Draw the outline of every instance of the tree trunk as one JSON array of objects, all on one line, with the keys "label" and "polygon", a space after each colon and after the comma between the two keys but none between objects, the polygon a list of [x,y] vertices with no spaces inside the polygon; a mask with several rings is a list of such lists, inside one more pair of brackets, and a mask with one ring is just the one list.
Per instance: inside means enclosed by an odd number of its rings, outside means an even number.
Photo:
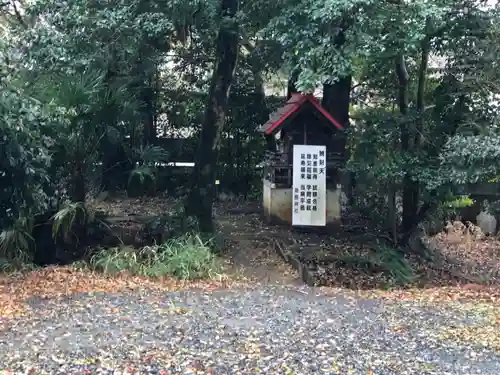
[{"label": "tree trunk", "polygon": [[201,132],[200,141],[197,152],[192,176],[191,189],[186,202],[186,215],[197,217],[200,231],[206,233],[214,232],[214,225],[212,215],[213,202],[215,195],[215,170],[218,153],[218,146],[225,119],[228,98],[235,68],[237,63],[239,39],[237,22],[235,18],[238,10],[238,0],[221,0],[221,16],[228,19],[228,25],[221,25],[216,41],[217,59],[212,79]]},{"label": "tree trunk", "polygon": [[78,152],[75,158],[74,157],[72,168],[71,175],[69,183],[69,196],[71,201],[75,203],[85,203],[86,193],[86,188],[85,179],[83,155]]},{"label": "tree trunk", "polygon": [[[418,74],[418,83],[416,108],[418,116],[413,139],[413,150],[417,151],[423,148],[424,144],[425,118],[424,119],[425,103],[425,98],[426,82],[430,49],[430,37],[425,37],[422,43],[422,48],[420,64]],[[412,180],[407,194],[412,194],[411,201],[412,218],[407,218],[406,226],[403,220],[403,243],[407,243],[413,235],[421,221],[425,219],[425,216],[435,205],[428,203],[419,208],[420,198],[420,188],[418,182]],[[405,210],[404,203],[404,194],[403,197],[403,215]]]},{"label": "tree trunk", "polygon": [[[323,96],[322,105],[335,119],[347,129],[349,124],[350,95],[352,83],[352,76],[347,76],[341,78],[333,84],[323,84]],[[346,151],[347,137],[342,135],[338,144],[338,149],[332,151],[341,153],[346,161],[349,159]]]},{"label": "tree trunk", "polygon": [[345,127],[348,127],[349,123],[349,117],[350,95],[352,83],[352,76],[347,76],[341,78],[333,84],[323,84],[323,95],[322,106],[339,122]]},{"label": "tree trunk", "polygon": [[[128,173],[132,170],[132,166],[128,158],[123,144],[118,139],[112,140],[108,135],[108,128],[115,128],[117,131],[118,115],[118,104],[114,95],[113,84],[119,73],[117,68],[114,64],[115,59],[112,58],[104,79],[105,89],[103,96],[107,98],[105,104],[100,113],[100,120],[103,135],[100,141],[100,151],[102,164],[101,177],[101,181],[102,189],[106,191],[114,191],[118,189],[126,187],[127,177]],[[115,56],[112,50],[110,52],[111,56]]]},{"label": "tree trunk", "polygon": [[[256,104],[256,108],[260,108],[259,112],[260,116],[258,118],[259,124],[262,125],[268,121],[271,112],[267,106],[265,90],[264,85],[264,81],[262,77],[261,68],[258,64],[251,60],[250,64],[254,80],[255,90],[254,95]],[[266,133],[265,137],[268,151],[275,152],[277,151],[277,147],[276,142],[274,135],[267,135]],[[243,45],[247,51],[251,54],[255,50],[255,46],[252,45],[249,41],[244,38]]]},{"label": "tree trunk", "polygon": [[[323,86],[323,93],[322,106],[341,124],[347,129],[349,125],[350,95],[352,87],[352,75],[338,77],[338,80],[333,83],[325,83]],[[334,39],[335,48],[340,50],[344,45],[346,41],[346,33],[351,23],[344,17],[341,22],[337,34]],[[346,133],[338,132],[334,135],[340,139],[335,141],[335,149],[330,151],[341,153],[346,164],[349,159],[349,155],[346,149],[347,141]],[[349,204],[354,205],[354,184],[355,176],[349,172],[349,182],[347,188],[347,195],[349,198]]]},{"label": "tree trunk", "polygon": [[[323,93],[322,106],[341,124],[346,128],[349,124],[349,117],[350,95],[352,84],[352,75],[346,75],[348,76],[338,77],[338,80],[333,83],[325,83],[323,86]],[[338,29],[337,35],[335,36],[334,41],[335,48],[340,50],[344,45],[346,41],[346,33],[351,23],[345,18],[343,18]]]},{"label": "tree trunk", "polygon": [[[388,185],[387,189],[388,193],[388,218],[387,227],[390,234],[391,239],[394,244],[398,244],[398,218],[397,199],[398,187],[395,181],[387,181]],[[397,150],[399,143],[399,139],[394,139],[392,145],[393,149]],[[393,105],[392,113],[394,114],[395,110],[395,105]]]},{"label": "tree trunk", "polygon": [[145,71],[138,73],[145,78],[140,89],[140,98],[143,127],[143,140],[144,144],[154,144],[156,139],[156,111],[157,111],[158,81],[157,72],[158,68],[156,62],[150,62],[141,68]]},{"label": "tree trunk", "polygon": [[[255,85],[255,99],[258,104],[256,107],[259,108],[260,118],[259,116],[259,121],[261,125],[267,122],[269,118],[270,112],[266,102],[266,98],[263,79],[260,71],[254,69],[253,73]],[[273,152],[277,152],[277,147],[275,138],[273,134],[264,136],[266,137],[267,150]]]},{"label": "tree trunk", "polygon": [[287,86],[287,100],[291,98],[294,93],[298,93],[299,92],[296,86],[296,84],[300,74],[300,71],[296,68],[292,73],[288,81]]},{"label": "tree trunk", "polygon": [[430,42],[429,38],[425,38],[422,44],[422,49],[421,58],[418,77],[418,83],[417,100],[416,107],[418,114],[418,118],[415,135],[414,142],[417,149],[423,146],[424,134],[424,129],[425,119],[424,121],[426,80],[427,76],[428,64],[430,49]]},{"label": "tree trunk", "polygon": [[[418,212],[418,186],[412,179],[410,171],[406,170],[403,179],[403,199],[402,230],[403,234],[408,233],[412,228]],[[398,80],[398,104],[400,113],[405,117],[408,115],[408,89],[409,79],[404,55],[400,54],[396,59],[396,72]],[[411,125],[408,121],[403,120],[400,129],[401,149],[402,155],[408,155],[413,151],[413,147]]]},{"label": "tree trunk", "polygon": [[141,96],[141,102],[144,131],[144,144],[154,144],[156,138],[155,119],[155,91],[153,86],[155,85],[154,80],[154,73],[151,73],[144,88],[143,88]]}]

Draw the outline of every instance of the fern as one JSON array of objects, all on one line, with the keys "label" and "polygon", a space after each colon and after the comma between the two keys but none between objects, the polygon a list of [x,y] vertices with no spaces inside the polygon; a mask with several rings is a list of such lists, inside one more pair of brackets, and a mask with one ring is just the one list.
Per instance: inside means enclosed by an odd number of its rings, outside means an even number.
[{"label": "fern", "polygon": [[157,163],[162,162],[166,162],[168,158],[168,154],[162,147],[151,145],[147,145],[145,146],[141,146],[137,152],[137,158],[140,164],[144,166],[154,167]]},{"label": "fern", "polygon": [[151,182],[155,182],[156,178],[155,177],[155,173],[153,169],[154,168],[146,167],[138,167],[131,171],[128,182],[129,186],[130,185],[132,181],[136,179],[139,181],[140,185],[143,185],[148,178]]},{"label": "fern", "polygon": [[148,145],[142,146],[137,150],[136,150],[133,158],[137,166],[131,171],[128,181],[129,188],[131,185],[132,181],[137,181],[141,187],[147,182],[155,184],[156,180],[156,163],[166,162],[168,159],[168,153],[162,148],[158,146]]},{"label": "fern", "polygon": [[32,222],[27,218],[19,218],[11,229],[5,230],[0,233],[0,255],[8,259],[15,260],[13,259],[25,261],[29,259],[30,250],[35,241],[31,234],[32,228]]},{"label": "fern", "polygon": [[77,222],[77,220],[81,220],[85,223],[91,220],[88,216],[88,213],[83,202],[76,203],[70,203],[65,207],[56,213],[53,218],[52,235],[54,239],[61,233],[65,241],[69,241],[72,233],[72,229]]}]

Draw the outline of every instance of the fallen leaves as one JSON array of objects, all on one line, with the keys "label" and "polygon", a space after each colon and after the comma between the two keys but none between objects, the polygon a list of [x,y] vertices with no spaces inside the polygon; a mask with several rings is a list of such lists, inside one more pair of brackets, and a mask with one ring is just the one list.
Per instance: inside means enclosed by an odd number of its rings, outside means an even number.
[{"label": "fallen leaves", "polygon": [[[369,274],[366,269],[336,265],[329,268],[327,286],[320,288],[323,293],[336,295],[341,287],[342,293],[350,293],[369,298],[382,298],[389,302],[414,301],[426,304],[475,301],[497,306],[500,302],[500,280],[490,279],[489,286],[479,282],[471,282],[472,275],[494,275],[494,266],[500,271],[500,242],[493,238],[487,239],[474,239],[474,246],[467,247],[468,252],[456,238],[448,238],[444,233],[432,239],[437,243],[438,258],[444,260],[444,264],[433,264],[412,258],[408,260],[416,272],[418,278],[414,283],[403,288],[386,287],[391,285],[391,280],[380,273]],[[285,227],[268,225],[261,220],[258,215],[220,215],[219,221],[226,236],[230,241],[232,256],[240,266],[245,266],[244,274],[261,273],[260,268],[269,273],[286,273],[287,267],[272,261],[273,257],[261,250],[263,246],[257,242],[275,239],[281,239],[291,246],[286,250],[293,248],[304,262],[319,265],[317,270],[325,269],[329,258],[369,257],[372,247],[367,233],[357,234],[342,233],[328,234],[295,232]]]},{"label": "fallen leaves", "polygon": [[276,283],[285,284],[294,283],[298,278],[298,272],[295,270],[280,257],[275,253],[273,240],[276,236],[278,231],[283,231],[279,228],[269,228],[259,220],[257,215],[220,215],[218,219],[218,224],[226,240],[225,253],[235,278],[251,281],[255,283]]},{"label": "fallen leaves", "polygon": [[384,290],[374,289],[370,290],[358,291],[356,293],[366,298],[382,298],[388,301],[415,301],[424,303],[443,302],[466,302],[473,301],[476,303],[482,302],[490,304],[493,306],[500,306],[500,286],[492,286],[474,290],[468,289],[463,286],[457,285],[458,286],[441,287],[419,288],[398,289]]},{"label": "fallen leaves", "polygon": [[467,326],[448,328],[442,330],[439,337],[443,340],[449,340],[462,343],[469,344],[479,345],[483,347],[488,348],[500,353],[500,327],[497,325],[493,325],[489,326]]},{"label": "fallen leaves", "polygon": [[[122,275],[114,278],[110,278],[94,272],[79,270],[69,267],[50,267],[26,273],[21,273],[0,277],[0,317],[4,318],[10,318],[23,315],[30,310],[24,301],[32,297],[45,298],[58,298],[76,293],[114,292],[128,290],[132,290],[149,286],[151,283],[144,279]],[[176,287],[175,282],[169,285],[164,283],[164,287]]]},{"label": "fallen leaves", "polygon": [[[452,324],[440,326],[436,328],[440,340],[452,341],[458,343],[486,348],[493,350],[500,354],[500,307],[478,302],[460,302],[462,303],[449,304],[447,307],[468,317],[468,321],[460,324]],[[470,355],[474,356],[473,350]]]},{"label": "fallen leaves", "polygon": [[[133,276],[123,273],[110,277],[96,272],[68,267],[50,267],[29,272],[0,276],[0,327],[10,319],[26,315],[31,311],[26,300],[33,297],[54,299],[78,293],[125,293],[140,290],[172,291],[187,288],[199,288],[205,290],[213,290],[219,288],[224,288],[232,285],[230,280],[215,281],[199,280],[201,281],[184,282],[169,278],[163,278],[155,280],[143,277]],[[180,310],[176,313],[187,313]]]},{"label": "fallen leaves", "polygon": [[87,206],[95,211],[102,212],[109,216],[125,217],[130,216],[157,216],[162,215],[173,210],[178,206],[179,200],[174,198],[164,196],[152,197],[129,198],[124,196],[125,197],[109,197],[105,200],[97,199],[91,199],[87,202]]}]

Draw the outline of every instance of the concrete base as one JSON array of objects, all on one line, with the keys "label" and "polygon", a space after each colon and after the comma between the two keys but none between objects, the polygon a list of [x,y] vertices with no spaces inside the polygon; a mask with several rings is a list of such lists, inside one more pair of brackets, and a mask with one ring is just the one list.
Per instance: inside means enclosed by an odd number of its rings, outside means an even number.
[{"label": "concrete base", "polygon": [[[263,181],[263,202],[264,216],[268,222],[279,224],[283,224],[292,225],[293,205],[293,192],[292,188],[279,188],[269,181],[265,179]],[[326,227],[336,226],[340,223],[341,217],[341,188],[332,189],[327,187],[326,202]]]}]

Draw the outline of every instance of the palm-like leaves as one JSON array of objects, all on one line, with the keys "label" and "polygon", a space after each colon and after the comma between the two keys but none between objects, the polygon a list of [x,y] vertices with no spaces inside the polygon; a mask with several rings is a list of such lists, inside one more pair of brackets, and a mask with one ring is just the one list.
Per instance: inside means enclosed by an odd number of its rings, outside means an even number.
[{"label": "palm-like leaves", "polygon": [[131,172],[128,183],[130,185],[133,180],[137,180],[141,186],[148,180],[152,182],[156,181],[156,172],[157,164],[167,162],[168,158],[168,153],[162,148],[158,146],[148,145],[142,146],[135,152],[136,169],[135,167]]}]

